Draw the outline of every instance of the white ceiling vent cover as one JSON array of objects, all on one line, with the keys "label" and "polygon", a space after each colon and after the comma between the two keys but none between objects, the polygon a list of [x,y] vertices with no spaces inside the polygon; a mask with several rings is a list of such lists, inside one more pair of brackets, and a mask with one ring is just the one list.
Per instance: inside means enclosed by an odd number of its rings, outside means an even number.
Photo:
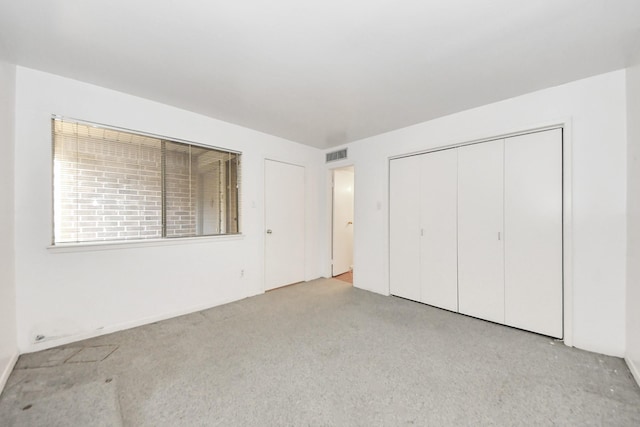
[{"label": "white ceiling vent cover", "polygon": [[326,153],[326,163],[327,163],[344,159],[348,158],[347,157],[347,148],[328,153]]}]

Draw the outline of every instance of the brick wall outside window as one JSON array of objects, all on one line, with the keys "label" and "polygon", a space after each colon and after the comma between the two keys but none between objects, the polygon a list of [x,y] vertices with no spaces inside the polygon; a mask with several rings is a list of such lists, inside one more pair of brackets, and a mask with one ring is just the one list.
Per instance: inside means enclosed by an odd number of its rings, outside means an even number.
[{"label": "brick wall outside window", "polygon": [[166,237],[179,237],[192,236],[196,235],[196,206],[198,190],[197,175],[191,171],[191,157],[188,153],[166,150],[166,171]]},{"label": "brick wall outside window", "polygon": [[[221,167],[224,157],[236,159],[236,155],[130,133],[92,127],[85,125],[54,120],[54,243],[182,237],[230,232],[237,233],[237,194],[235,169]],[[163,184],[165,189],[165,232],[163,236]],[[225,204],[224,198],[233,197],[233,204]],[[233,180],[227,177],[232,171],[234,175]],[[226,186],[226,182],[233,183],[233,188]]]}]

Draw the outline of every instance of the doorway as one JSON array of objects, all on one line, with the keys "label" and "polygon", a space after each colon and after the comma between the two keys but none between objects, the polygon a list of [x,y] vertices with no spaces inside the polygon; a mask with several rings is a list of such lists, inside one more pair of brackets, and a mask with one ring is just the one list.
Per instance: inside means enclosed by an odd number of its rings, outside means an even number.
[{"label": "doorway", "polygon": [[354,258],[353,254],[354,212],[354,166],[350,166],[332,170],[332,277],[353,284]]}]

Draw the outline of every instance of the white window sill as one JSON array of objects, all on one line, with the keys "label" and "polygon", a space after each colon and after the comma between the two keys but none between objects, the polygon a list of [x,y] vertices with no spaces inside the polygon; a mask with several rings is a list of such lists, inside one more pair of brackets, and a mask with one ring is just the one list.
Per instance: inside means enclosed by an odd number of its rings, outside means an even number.
[{"label": "white window sill", "polygon": [[122,241],[108,241],[77,243],[64,243],[48,246],[47,249],[54,253],[80,252],[136,248],[145,247],[168,246],[201,243],[209,243],[216,242],[240,240],[244,239],[244,234],[231,234],[227,235],[221,235],[193,237],[171,238],[142,240]]}]

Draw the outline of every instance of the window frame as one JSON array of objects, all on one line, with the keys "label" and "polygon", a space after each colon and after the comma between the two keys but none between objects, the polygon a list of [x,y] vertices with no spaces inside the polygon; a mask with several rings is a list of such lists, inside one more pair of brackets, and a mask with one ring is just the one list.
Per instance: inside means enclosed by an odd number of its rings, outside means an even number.
[{"label": "window frame", "polygon": [[[71,252],[77,250],[93,250],[131,248],[135,247],[197,243],[216,241],[236,240],[244,238],[242,217],[242,151],[235,150],[173,137],[106,124],[54,114],[52,114],[49,120],[51,140],[51,169],[50,173],[51,205],[51,222],[50,245],[46,248]],[[151,238],[112,239],[65,242],[56,242],[55,225],[56,212],[55,183],[56,146],[55,131],[56,121],[67,123],[72,123],[110,131],[121,132],[199,148],[231,154],[237,156],[237,167],[235,171],[236,193],[237,232],[228,232],[216,234],[211,234],[180,236],[166,236]],[[161,208],[164,217],[167,208],[164,202],[165,197],[163,188],[163,204]]]}]

